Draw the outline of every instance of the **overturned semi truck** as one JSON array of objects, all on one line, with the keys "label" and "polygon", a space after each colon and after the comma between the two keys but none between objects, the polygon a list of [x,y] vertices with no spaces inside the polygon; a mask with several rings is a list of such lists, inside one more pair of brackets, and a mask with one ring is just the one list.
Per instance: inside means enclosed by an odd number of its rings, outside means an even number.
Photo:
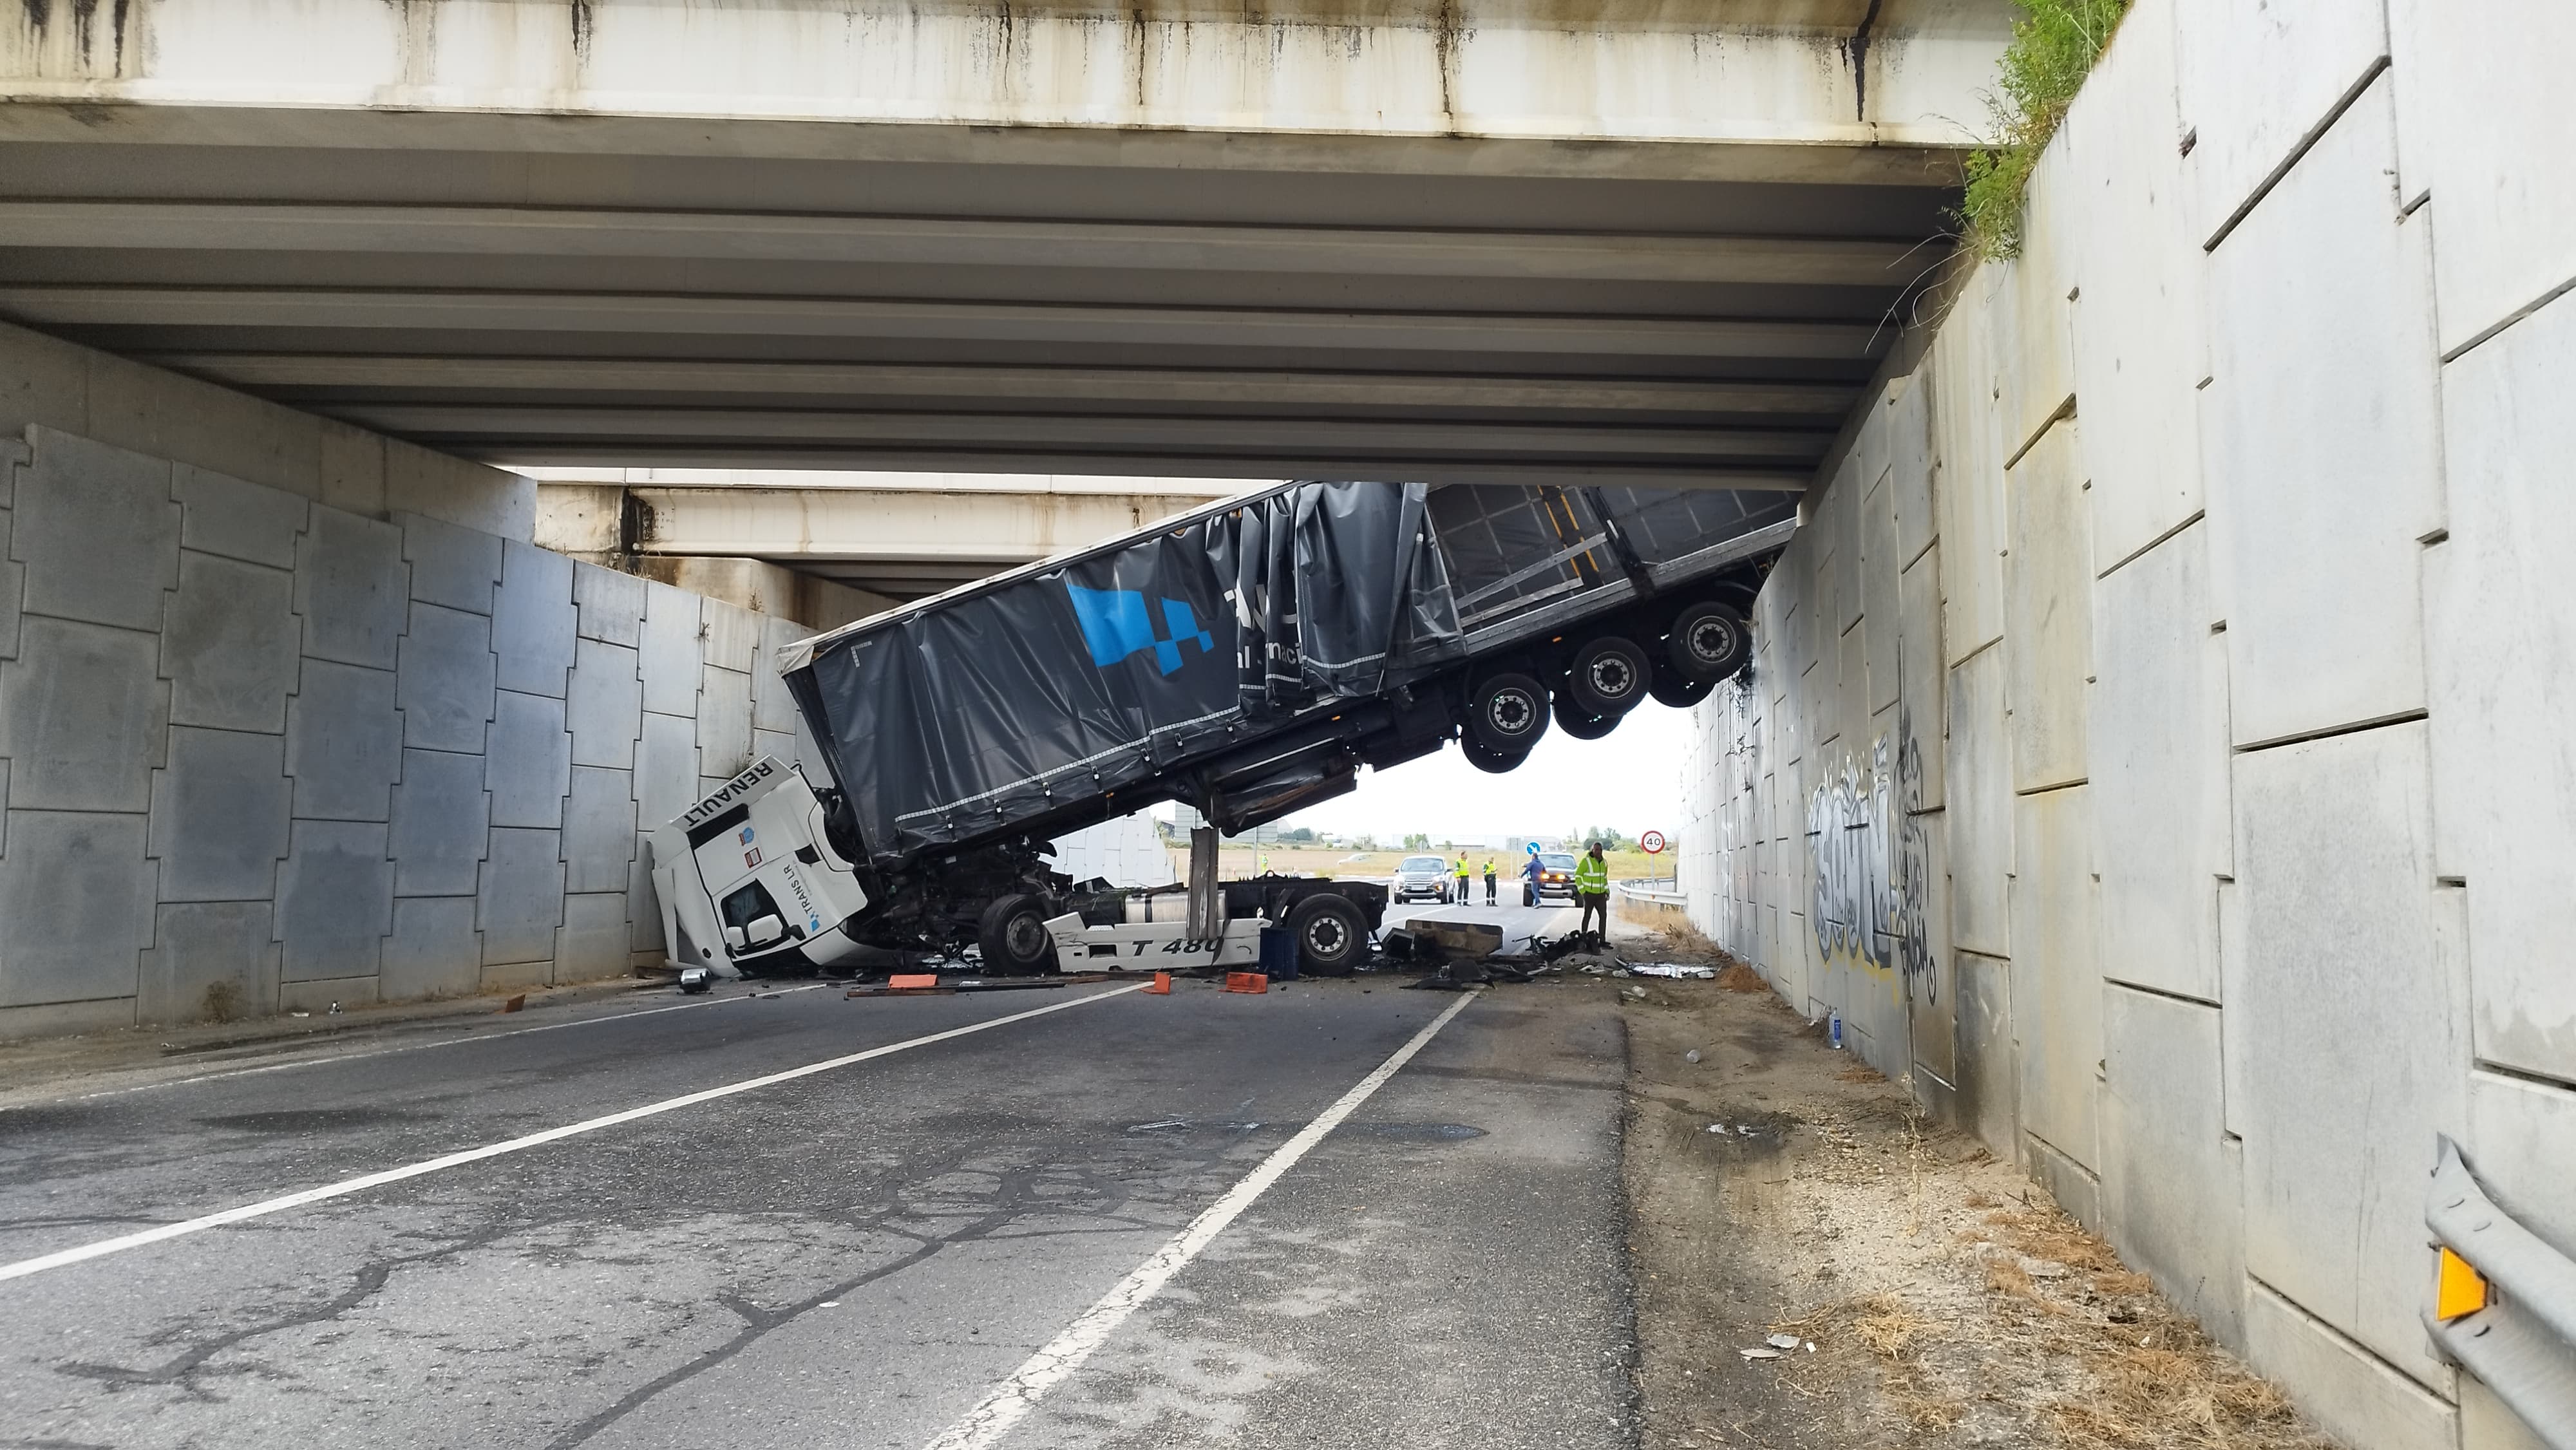
[{"label": "overturned semi truck", "polygon": [[1263,925],[1290,927],[1303,970],[1334,975],[1356,966],[1386,907],[1380,884],[1283,877],[1216,883],[1211,836],[1186,884],[1140,892],[1072,881],[1049,866],[1052,837],[1173,799],[1196,807],[1218,831],[1239,832],[1354,788],[1361,766],[1383,769],[1457,743],[1480,769],[1509,772],[1550,728],[1599,739],[1644,700],[1690,706],[1747,662],[1746,607],[1795,525],[1796,494],[1770,490],[1297,482],[1245,494],[799,642],[780,662],[816,757],[801,767],[764,757],[654,834],[653,863],[671,954],[679,964],[764,973],[835,965],[872,948],[943,953],[976,948],[987,972],[1249,963]]}]

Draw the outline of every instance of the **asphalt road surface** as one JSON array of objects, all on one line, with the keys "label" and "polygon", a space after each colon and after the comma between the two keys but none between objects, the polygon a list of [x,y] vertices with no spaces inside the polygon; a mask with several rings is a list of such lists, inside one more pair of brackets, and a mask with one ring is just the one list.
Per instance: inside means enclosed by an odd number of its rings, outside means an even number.
[{"label": "asphalt road surface", "polygon": [[902,1000],[846,1000],[837,988],[634,1001],[437,1025],[338,1046],[240,1048],[219,1060],[22,1087],[0,1112],[0,1446],[987,1447],[1632,1446],[1631,1331],[1618,1144],[1625,1039],[1609,1007],[1539,983],[1463,998],[1365,977],[1244,996],[1186,983],[1166,998],[1100,987]]}]

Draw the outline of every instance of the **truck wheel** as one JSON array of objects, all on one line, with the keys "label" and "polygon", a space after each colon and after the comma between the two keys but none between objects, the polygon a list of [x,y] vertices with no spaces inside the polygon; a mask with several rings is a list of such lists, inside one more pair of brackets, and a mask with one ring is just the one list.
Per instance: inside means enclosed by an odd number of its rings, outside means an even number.
[{"label": "truck wheel", "polygon": [[1660,704],[1674,708],[1688,708],[1707,698],[1715,690],[1715,681],[1684,679],[1669,669],[1658,669],[1650,689],[1652,698]]},{"label": "truck wheel", "polygon": [[1025,893],[1002,896],[989,904],[980,917],[978,935],[985,971],[995,975],[1029,975],[1046,971],[1055,965],[1055,949],[1045,926],[1045,905],[1039,897]]},{"label": "truck wheel", "polygon": [[1367,931],[1357,907],[1337,892],[1309,896],[1290,912],[1287,924],[1296,946],[1301,974],[1338,977],[1350,975],[1366,953]]},{"label": "truck wheel", "polygon": [[1646,699],[1652,666],[1644,648],[1622,635],[1604,634],[1585,642],[1576,650],[1571,664],[1569,685],[1576,702],[1592,715],[1617,717]]},{"label": "truck wheel", "polygon": [[1749,634],[1741,616],[1728,605],[1714,601],[1704,601],[1685,606],[1673,620],[1668,641],[1668,657],[1675,670],[1687,680],[1714,682],[1734,674],[1743,665],[1750,652]]},{"label": "truck wheel", "polygon": [[1603,738],[1614,730],[1623,716],[1616,714],[1595,714],[1574,699],[1571,691],[1559,691],[1554,698],[1552,713],[1555,727],[1575,739],[1588,741]]},{"label": "truck wheel", "polygon": [[1462,752],[1470,763],[1481,771],[1498,774],[1507,773],[1519,767],[1527,758],[1528,751],[1503,752],[1490,749],[1470,736],[1460,740]]},{"label": "truck wheel", "polygon": [[1477,683],[1470,695],[1468,728],[1470,736],[1495,753],[1523,754],[1543,736],[1548,725],[1549,693],[1537,679],[1515,670],[1490,674]]}]

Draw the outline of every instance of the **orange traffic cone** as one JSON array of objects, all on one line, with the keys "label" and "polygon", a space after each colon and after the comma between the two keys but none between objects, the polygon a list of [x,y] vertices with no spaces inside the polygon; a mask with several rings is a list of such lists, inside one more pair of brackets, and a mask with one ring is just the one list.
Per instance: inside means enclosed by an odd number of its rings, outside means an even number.
[{"label": "orange traffic cone", "polygon": [[1151,984],[1142,989],[1146,994],[1169,995],[1171,991],[1171,979],[1168,971],[1156,971]]}]

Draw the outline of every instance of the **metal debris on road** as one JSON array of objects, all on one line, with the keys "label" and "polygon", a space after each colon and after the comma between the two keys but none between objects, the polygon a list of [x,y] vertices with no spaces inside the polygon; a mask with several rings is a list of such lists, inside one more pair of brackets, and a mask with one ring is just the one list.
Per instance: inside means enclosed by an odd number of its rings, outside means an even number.
[{"label": "metal debris on road", "polygon": [[1798,1348],[1802,1341],[1798,1336],[1785,1333],[1774,1333],[1766,1337],[1766,1344],[1776,1349],[1789,1350]]},{"label": "metal debris on road", "polygon": [[1681,979],[1714,979],[1717,973],[1715,968],[1668,963],[1655,963],[1639,964],[1631,963],[1626,966],[1628,974]]},{"label": "metal debris on road", "polygon": [[1768,1360],[1783,1357],[1780,1350],[1768,1347],[1751,1347],[1742,1349],[1738,1352],[1747,1360]]},{"label": "metal debris on road", "polygon": [[1695,1048],[1685,1052],[1684,1059],[1687,1063],[1696,1064],[1702,1061],[1702,1053]]}]

